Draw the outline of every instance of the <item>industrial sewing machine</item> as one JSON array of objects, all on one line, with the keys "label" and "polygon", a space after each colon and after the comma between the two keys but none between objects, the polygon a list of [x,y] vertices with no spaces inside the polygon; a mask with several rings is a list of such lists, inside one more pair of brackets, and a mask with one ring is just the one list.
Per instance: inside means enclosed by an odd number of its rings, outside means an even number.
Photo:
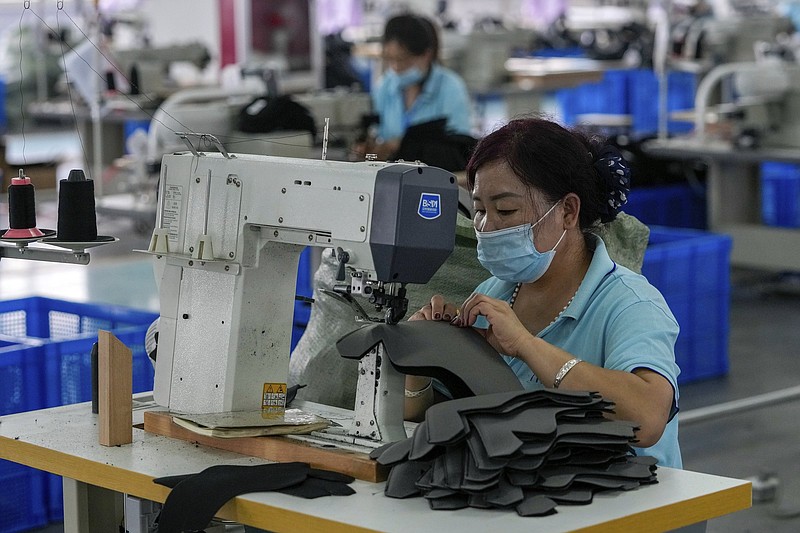
[{"label": "industrial sewing machine", "polygon": [[200,69],[205,68],[210,60],[210,55],[207,48],[201,43],[195,42],[190,44],[159,47],[145,47],[122,50],[115,50],[112,55],[120,70],[131,85],[131,94],[143,94],[153,97],[164,97],[178,89],[176,83],[169,81],[169,71],[171,63],[180,62],[188,62]]},{"label": "industrial sewing machine", "polygon": [[[153,254],[160,299],[159,337],[154,389],[155,401],[173,411],[188,413],[214,413],[282,408],[286,391],[298,256],[307,245],[336,248],[342,285],[336,289],[345,297],[364,296],[383,314],[383,320],[393,325],[406,314],[405,283],[426,283],[453,251],[458,191],[455,177],[443,170],[418,164],[374,162],[350,163],[227,153],[221,145],[219,153],[201,153],[187,140],[191,150],[163,157],[157,222],[149,252]],[[356,414],[350,435],[380,441],[406,437],[402,426],[403,376],[394,369],[378,347],[362,358]]]},{"label": "industrial sewing machine", "polygon": [[724,132],[723,141],[736,148],[800,148],[800,69],[798,65],[774,58],[769,58],[765,61],[732,63],[721,65],[711,70],[702,80],[697,89],[694,114],[695,124],[694,138],[703,142],[715,141],[707,126],[711,109],[710,100],[717,97],[715,91],[718,84],[729,81],[730,98],[715,106],[715,113],[711,114],[713,121],[730,127],[717,129]]}]

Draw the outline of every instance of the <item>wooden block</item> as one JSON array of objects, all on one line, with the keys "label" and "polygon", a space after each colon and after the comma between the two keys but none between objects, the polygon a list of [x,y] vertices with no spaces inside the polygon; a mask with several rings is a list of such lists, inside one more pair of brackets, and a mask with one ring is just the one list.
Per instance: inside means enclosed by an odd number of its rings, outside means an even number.
[{"label": "wooden block", "polygon": [[163,411],[146,411],[144,415],[144,429],[149,432],[225,450],[278,462],[305,462],[314,467],[346,474],[365,481],[374,482],[384,481],[388,474],[388,469],[380,465],[366,454],[337,448],[324,448],[291,438],[277,436],[261,437],[222,438],[200,435],[175,424],[170,413]]},{"label": "wooden block", "polygon": [[99,441],[102,446],[115,446],[132,442],[132,352],[110,332],[100,330],[98,334],[98,405]]}]

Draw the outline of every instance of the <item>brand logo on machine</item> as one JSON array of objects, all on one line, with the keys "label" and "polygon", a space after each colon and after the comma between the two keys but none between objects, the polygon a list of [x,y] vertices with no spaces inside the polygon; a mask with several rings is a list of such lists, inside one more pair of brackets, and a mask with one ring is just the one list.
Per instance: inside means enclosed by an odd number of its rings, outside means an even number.
[{"label": "brand logo on machine", "polygon": [[440,194],[436,193],[422,193],[420,199],[418,210],[418,214],[423,218],[430,220],[439,217],[441,214],[441,203]]}]

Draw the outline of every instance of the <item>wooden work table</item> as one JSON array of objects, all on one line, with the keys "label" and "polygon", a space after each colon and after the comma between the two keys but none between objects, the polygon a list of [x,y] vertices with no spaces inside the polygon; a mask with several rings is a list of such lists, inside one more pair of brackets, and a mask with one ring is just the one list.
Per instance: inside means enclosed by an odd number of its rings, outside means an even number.
[{"label": "wooden work table", "polygon": [[[560,505],[555,515],[538,518],[521,518],[512,511],[465,509],[457,511],[431,511],[423,498],[393,499],[383,496],[384,485],[356,480],[353,484],[357,494],[347,497],[328,497],[312,500],[271,492],[247,494],[228,502],[219,513],[220,517],[272,531],[479,531],[648,531],[665,531],[689,526],[692,531],[703,531],[706,520],[747,508],[751,505],[751,484],[747,481],[667,468],[658,468],[658,483],[627,492],[597,494],[593,503],[585,506]],[[97,512],[97,504],[91,502],[91,491],[98,488],[160,502],[166,500],[168,489],[152,482],[155,477],[197,472],[216,464],[256,465],[267,461],[148,433],[134,428],[132,444],[107,448],[98,444],[97,415],[91,414],[90,403],[84,403],[0,417],[0,458],[9,460],[63,476],[65,488],[65,532],[98,531],[87,525],[86,514]],[[144,411],[153,407],[143,404],[134,408],[134,424],[141,423]]]}]

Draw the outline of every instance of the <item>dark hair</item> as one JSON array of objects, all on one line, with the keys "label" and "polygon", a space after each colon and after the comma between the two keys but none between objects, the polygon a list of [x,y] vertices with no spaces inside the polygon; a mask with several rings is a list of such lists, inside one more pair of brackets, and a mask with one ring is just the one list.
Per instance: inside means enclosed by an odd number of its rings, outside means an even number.
[{"label": "dark hair", "polygon": [[[578,130],[569,130],[552,121],[536,117],[527,117],[515,119],[481,139],[472,154],[467,166],[467,177],[470,188],[474,187],[475,174],[480,167],[488,163],[499,161],[504,161],[522,182],[541,191],[550,202],[555,202],[569,193],[575,193],[581,200],[579,223],[582,230],[586,230],[601,222],[614,220],[620,205],[610,205],[609,200],[613,195],[620,196],[620,182],[612,182],[601,167],[607,166],[604,161],[598,165],[598,156],[604,157],[609,148],[601,138],[588,136]],[[624,204],[627,188],[621,195]]]},{"label": "dark hair", "polygon": [[404,47],[414,56],[420,56],[432,50],[434,61],[438,60],[439,52],[439,40],[436,27],[430,19],[422,16],[411,14],[402,14],[390,18],[386,23],[383,36],[383,44],[394,41]]}]

